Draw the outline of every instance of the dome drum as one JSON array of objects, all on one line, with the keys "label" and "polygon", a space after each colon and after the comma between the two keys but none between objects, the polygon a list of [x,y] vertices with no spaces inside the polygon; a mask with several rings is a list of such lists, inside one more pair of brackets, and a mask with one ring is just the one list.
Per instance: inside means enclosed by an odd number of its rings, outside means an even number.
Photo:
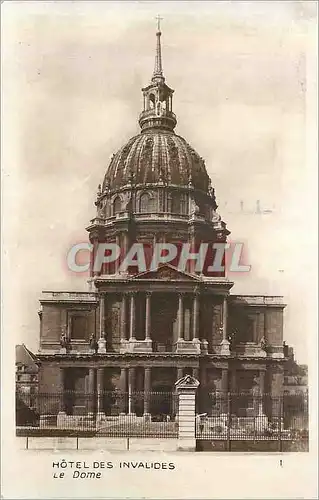
[{"label": "dome drum", "polygon": [[205,220],[211,221],[214,216],[216,205],[215,200],[207,195],[199,193],[188,187],[171,186],[159,186],[155,184],[145,184],[133,188],[129,186],[120,190],[100,196],[97,203],[98,209],[98,218],[107,219],[118,216],[125,213],[135,217],[143,215],[141,214],[162,218],[166,216],[170,218],[174,216],[187,220],[195,214],[197,217],[201,217]]}]

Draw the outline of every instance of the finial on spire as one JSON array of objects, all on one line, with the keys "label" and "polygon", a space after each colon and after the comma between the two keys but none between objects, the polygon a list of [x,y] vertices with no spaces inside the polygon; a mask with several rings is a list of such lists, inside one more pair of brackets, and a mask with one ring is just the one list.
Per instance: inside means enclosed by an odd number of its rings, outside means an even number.
[{"label": "finial on spire", "polygon": [[156,35],[157,39],[156,53],[155,60],[155,66],[152,80],[154,81],[158,79],[164,81],[163,70],[162,65],[161,44],[160,38],[161,36],[160,25],[160,21],[164,19],[158,15],[155,19],[157,20],[157,31]]},{"label": "finial on spire", "polygon": [[157,15],[157,17],[155,18],[157,21],[157,29],[160,34],[160,21],[164,19],[161,17],[159,16],[161,15]]}]

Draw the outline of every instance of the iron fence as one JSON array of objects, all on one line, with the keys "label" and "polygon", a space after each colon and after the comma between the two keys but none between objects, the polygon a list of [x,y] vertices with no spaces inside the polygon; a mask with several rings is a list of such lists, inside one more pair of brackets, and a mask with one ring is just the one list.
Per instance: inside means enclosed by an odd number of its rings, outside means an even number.
[{"label": "iron fence", "polygon": [[105,391],[94,394],[70,391],[65,391],[61,393],[38,393],[31,408],[21,393],[16,392],[16,419],[17,433],[21,435],[82,435],[120,437],[157,437],[162,438],[177,437],[178,427],[176,416],[178,406],[176,394],[159,392],[133,392]]},{"label": "iron fence", "polygon": [[[179,417],[178,396],[175,392],[131,392],[109,391],[90,393],[67,391],[60,393],[39,393],[32,396],[16,391],[16,418],[17,434],[26,436],[37,435],[133,437],[178,438],[178,421]],[[233,393],[206,393],[199,390],[196,399],[197,405],[195,419],[196,439],[201,442],[217,442],[225,444],[225,449],[243,449],[249,443],[263,442],[268,444],[275,443],[278,450],[282,450],[286,442],[308,442],[308,393],[286,394],[279,397],[269,394]]]},{"label": "iron fence", "polygon": [[201,440],[232,441],[276,441],[282,443],[283,441],[308,440],[308,394],[303,393],[291,395],[287,394],[276,396],[270,394],[232,393],[210,393],[199,396],[199,412],[196,417],[196,438]]}]

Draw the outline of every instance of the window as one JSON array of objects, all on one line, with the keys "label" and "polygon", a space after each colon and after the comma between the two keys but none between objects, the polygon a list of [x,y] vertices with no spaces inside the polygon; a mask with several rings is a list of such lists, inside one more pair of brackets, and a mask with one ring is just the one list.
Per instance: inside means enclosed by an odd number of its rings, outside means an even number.
[{"label": "window", "polygon": [[150,94],[149,99],[149,109],[154,109],[155,105],[155,96],[152,94]]},{"label": "window", "polygon": [[122,206],[121,198],[118,196],[117,196],[114,201],[113,204],[113,215],[116,215],[117,213],[121,212]]},{"label": "window", "polygon": [[183,214],[187,214],[187,195],[183,194],[181,194],[180,205],[180,213]]},{"label": "window", "polygon": [[72,315],[71,318],[71,339],[82,340],[86,340],[87,320],[86,316],[82,315]]},{"label": "window", "polygon": [[148,193],[141,194],[139,206],[139,211],[143,213],[147,213],[154,212],[155,210],[155,198],[153,197]]}]

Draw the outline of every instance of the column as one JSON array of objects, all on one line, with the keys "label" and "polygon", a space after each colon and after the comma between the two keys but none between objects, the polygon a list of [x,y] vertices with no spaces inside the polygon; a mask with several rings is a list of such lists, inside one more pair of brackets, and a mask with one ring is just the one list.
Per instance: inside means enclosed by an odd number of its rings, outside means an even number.
[{"label": "column", "polygon": [[67,410],[67,395],[65,391],[65,370],[64,368],[60,368],[59,375],[60,373],[59,388],[59,392],[61,393],[60,412],[61,412],[65,413]]},{"label": "column", "polygon": [[224,297],[223,302],[223,311],[222,315],[223,327],[223,341],[226,340],[227,340],[227,297]]},{"label": "column", "polygon": [[260,415],[264,413],[264,399],[265,379],[265,372],[264,370],[260,370],[259,373],[259,386],[260,398],[259,403],[258,414]]},{"label": "column", "polygon": [[134,412],[134,399],[135,379],[135,368],[131,366],[128,370],[128,400],[129,398],[128,405],[128,413],[131,414]]},{"label": "column", "polygon": [[121,315],[121,341],[125,341],[127,339],[126,334],[126,327],[127,307],[127,297],[125,293],[123,293],[122,296]]},{"label": "column", "polygon": [[123,257],[125,258],[128,252],[129,244],[129,236],[127,232],[124,232],[123,235]]},{"label": "column", "polygon": [[[191,238],[191,253],[196,253],[196,237],[194,233]],[[193,259],[192,258],[189,262],[190,269],[190,273],[195,274],[198,274],[196,273],[195,273],[196,261]]]},{"label": "column", "polygon": [[104,368],[100,368],[98,369],[97,370],[97,412],[99,413],[103,413],[104,411],[103,399],[104,383]]},{"label": "column", "polygon": [[130,341],[134,341],[135,339],[135,293],[131,293],[130,296]]},{"label": "column", "polygon": [[203,365],[200,369],[200,380],[199,378],[202,387],[206,387],[207,381],[207,371],[206,367],[203,367]]},{"label": "column", "polygon": [[178,341],[184,340],[183,339],[183,294],[181,293],[178,294],[179,299],[178,304]]},{"label": "column", "polygon": [[121,407],[121,413],[127,413],[127,368],[121,368],[119,383],[121,402],[120,409]]},{"label": "column", "polygon": [[[64,428],[66,424],[66,413],[68,413],[69,408],[72,403],[72,395],[69,395],[67,390],[65,388],[65,369],[60,367],[59,372],[59,379],[57,388],[59,392],[59,411],[57,415],[57,428]],[[40,420],[39,424],[40,428],[46,427],[47,423],[45,413],[45,404],[43,408],[39,407],[40,416]]]},{"label": "column", "polygon": [[99,320],[99,330],[100,340],[102,337],[103,339],[105,334],[104,330],[105,314],[105,298],[103,294],[100,295],[99,307],[99,311],[100,315]]},{"label": "column", "polygon": [[236,391],[237,393],[237,384],[236,373],[236,369],[234,368],[232,368],[231,373],[231,392],[235,393]]},{"label": "column", "polygon": [[264,394],[265,382],[265,372],[264,370],[260,370],[259,375],[259,384],[260,394],[262,395]]},{"label": "column", "polygon": [[196,429],[195,425],[196,419],[196,409],[195,405],[196,399],[196,393],[199,383],[199,382],[191,378],[186,381],[180,381],[175,385],[178,395],[178,449],[188,451],[195,451],[196,443]]},{"label": "column", "polygon": [[146,303],[145,308],[146,306],[145,319],[145,340],[151,341],[151,295],[151,293],[150,292],[146,292]]},{"label": "column", "polygon": [[98,341],[98,353],[102,353],[100,354],[106,353],[106,349],[105,330],[105,296],[102,292],[100,295],[99,308],[100,308],[99,329],[99,335],[100,337]]},{"label": "column", "polygon": [[150,395],[151,389],[151,368],[146,367],[144,373],[144,415],[149,414],[150,412],[150,399],[151,393]]},{"label": "column", "polygon": [[224,368],[223,370],[222,368],[221,381],[221,406],[220,404],[222,413],[227,413],[228,411],[228,401],[229,377],[229,373],[228,368]]},{"label": "column", "polygon": [[193,340],[192,339],[192,331],[193,327],[191,323],[192,316],[191,313],[191,309],[187,307],[185,307],[186,305],[184,302],[184,340],[189,341]]},{"label": "column", "polygon": [[227,297],[225,296],[223,300],[222,317],[222,335],[221,350],[221,354],[224,355],[229,355],[230,353],[230,343],[227,338]]},{"label": "column", "polygon": [[[120,264],[120,260],[119,262],[120,256],[115,262],[115,274],[117,274]],[[118,235],[116,235],[115,240],[116,245],[119,247],[120,247],[120,236]]]},{"label": "column", "polygon": [[227,393],[228,391],[228,368],[224,368],[226,369],[222,369],[221,384],[221,389],[223,393]]},{"label": "column", "polygon": [[241,397],[237,388],[236,372],[236,368],[232,368],[230,374],[230,392],[231,394],[230,409],[232,413],[237,413],[239,404],[239,401]]},{"label": "column", "polygon": [[198,326],[199,306],[199,296],[198,292],[195,292],[193,299],[193,340],[197,339],[198,341]]},{"label": "column", "polygon": [[[110,273],[110,262],[105,263],[101,264],[101,274],[104,275],[109,275]],[[111,243],[108,241],[106,241],[106,243]]]},{"label": "column", "polygon": [[89,414],[94,412],[95,392],[95,369],[93,368],[89,368],[88,383],[88,410]]}]

